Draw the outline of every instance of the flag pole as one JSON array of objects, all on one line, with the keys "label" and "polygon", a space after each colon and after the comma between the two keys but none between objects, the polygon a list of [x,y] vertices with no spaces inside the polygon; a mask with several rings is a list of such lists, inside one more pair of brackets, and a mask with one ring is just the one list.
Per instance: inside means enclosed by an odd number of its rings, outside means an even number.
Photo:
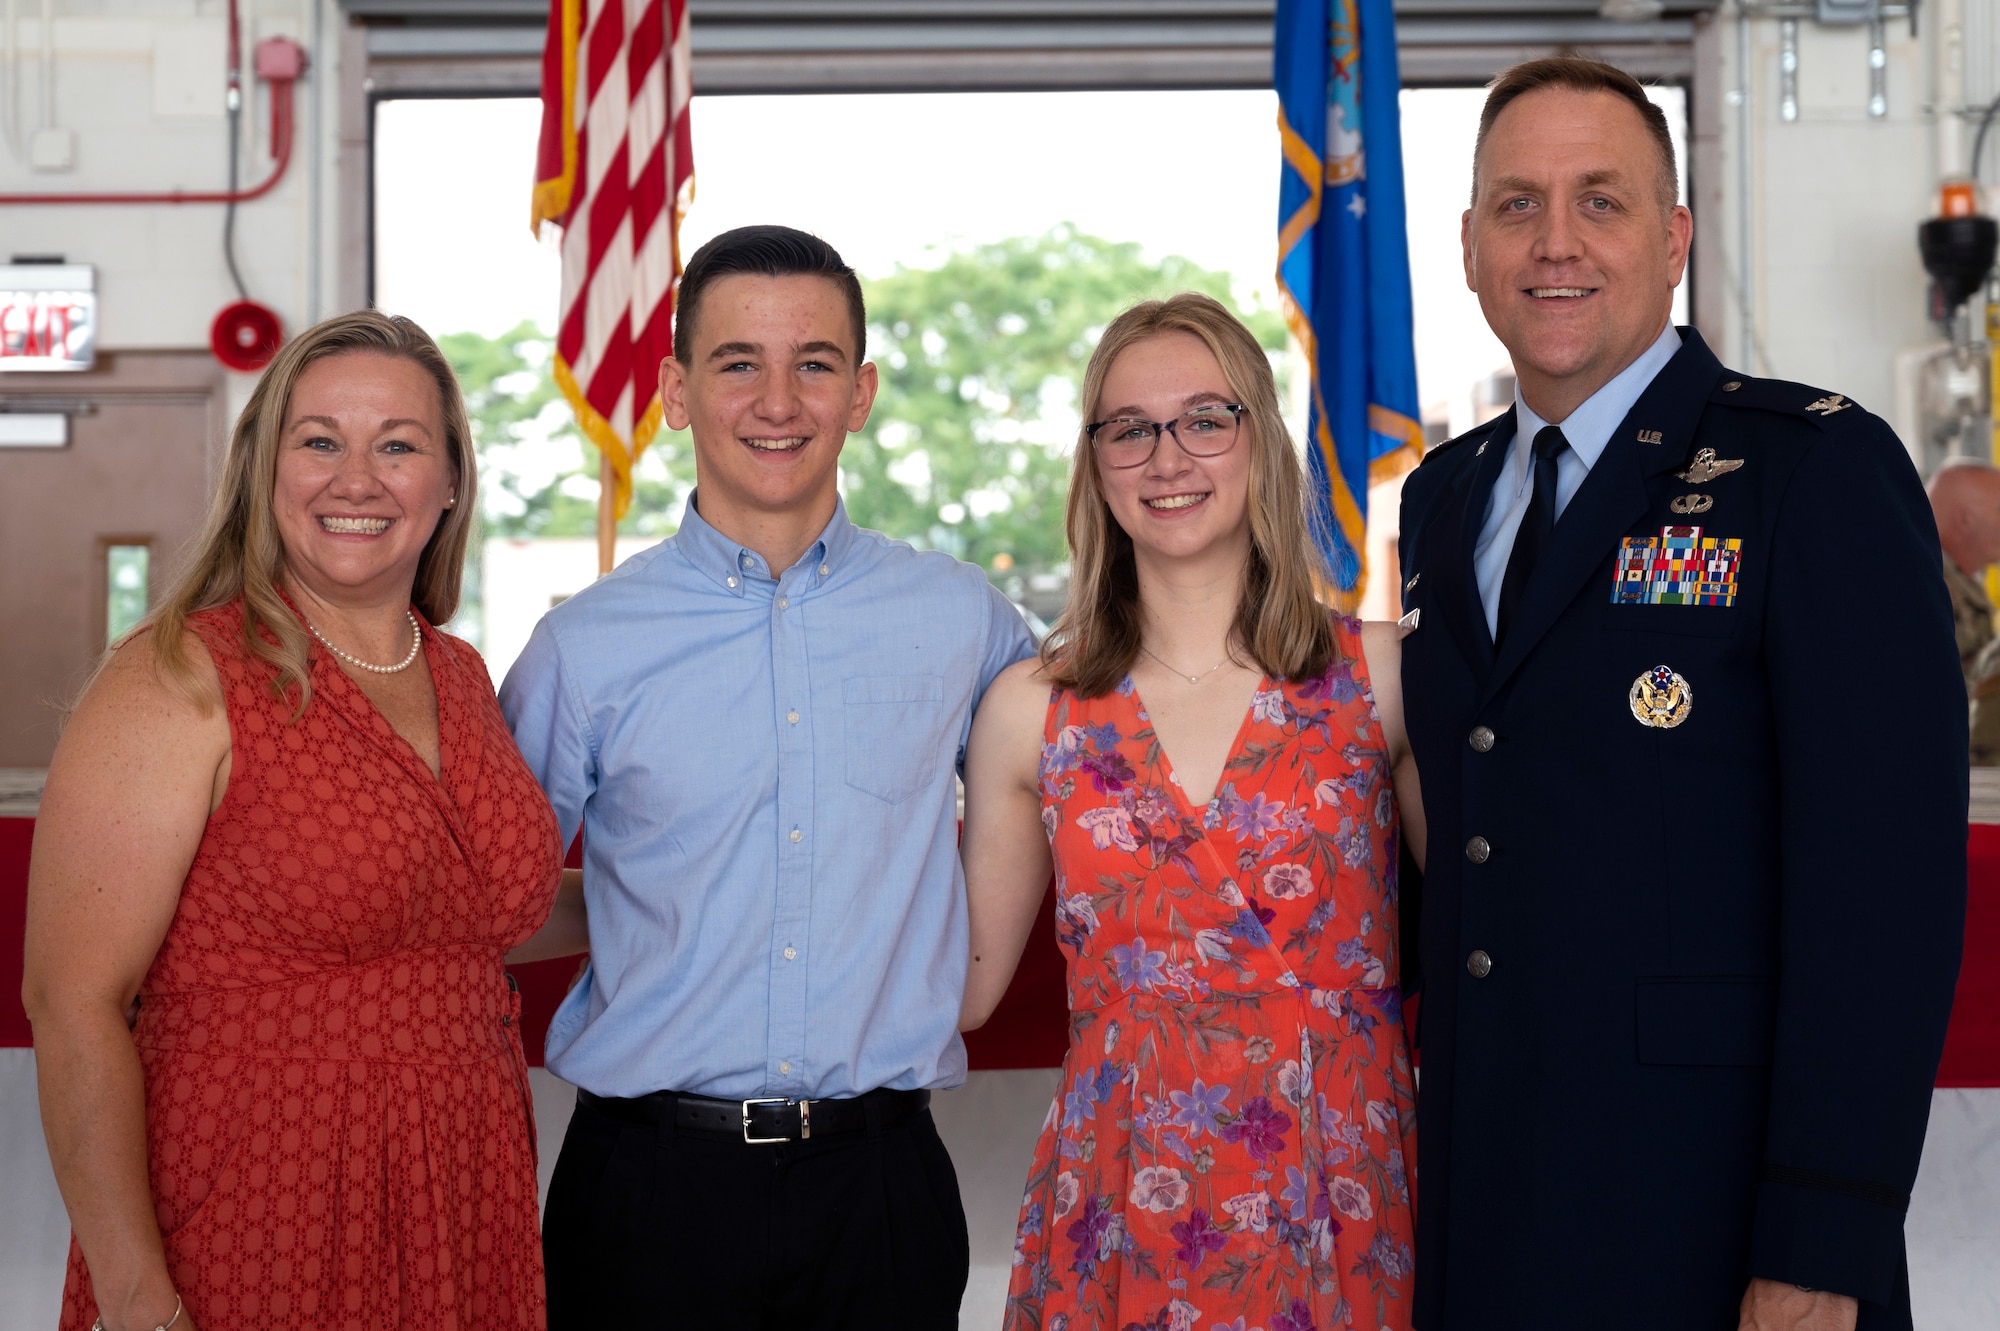
[{"label": "flag pole", "polygon": [[616,501],[616,480],[611,460],[607,452],[600,450],[600,493],[597,516],[597,535],[599,576],[609,573],[614,565],[616,529],[615,511]]}]

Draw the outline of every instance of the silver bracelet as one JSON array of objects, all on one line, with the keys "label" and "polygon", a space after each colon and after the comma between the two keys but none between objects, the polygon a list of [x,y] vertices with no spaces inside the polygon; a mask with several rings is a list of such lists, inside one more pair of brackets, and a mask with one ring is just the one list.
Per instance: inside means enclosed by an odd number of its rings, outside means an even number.
[{"label": "silver bracelet", "polygon": [[[156,1326],[152,1331],[169,1331],[178,1321],[182,1313],[183,1307],[181,1297],[176,1293],[176,1310],[168,1322]],[[92,1327],[92,1331],[104,1331],[101,1310]]]}]

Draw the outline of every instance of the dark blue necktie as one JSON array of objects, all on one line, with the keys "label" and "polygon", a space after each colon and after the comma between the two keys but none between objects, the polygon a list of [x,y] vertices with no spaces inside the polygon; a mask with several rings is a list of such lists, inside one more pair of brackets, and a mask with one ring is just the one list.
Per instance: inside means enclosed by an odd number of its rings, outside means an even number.
[{"label": "dark blue necktie", "polygon": [[1533,442],[1533,491],[1531,501],[1521,522],[1503,576],[1498,605],[1495,639],[1496,647],[1505,634],[1555,523],[1558,468],[1558,457],[1568,445],[1560,429],[1552,424],[1539,431]]}]

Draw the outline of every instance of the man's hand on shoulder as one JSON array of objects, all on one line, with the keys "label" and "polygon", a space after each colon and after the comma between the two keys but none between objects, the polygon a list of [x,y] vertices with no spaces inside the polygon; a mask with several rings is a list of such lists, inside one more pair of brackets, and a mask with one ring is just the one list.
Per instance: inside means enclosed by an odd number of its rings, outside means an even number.
[{"label": "man's hand on shoulder", "polygon": [[1854,1297],[1817,1290],[1808,1290],[1789,1283],[1758,1278],[1752,1278],[1741,1307],[1738,1331],[1853,1331],[1858,1318],[1858,1302]]}]

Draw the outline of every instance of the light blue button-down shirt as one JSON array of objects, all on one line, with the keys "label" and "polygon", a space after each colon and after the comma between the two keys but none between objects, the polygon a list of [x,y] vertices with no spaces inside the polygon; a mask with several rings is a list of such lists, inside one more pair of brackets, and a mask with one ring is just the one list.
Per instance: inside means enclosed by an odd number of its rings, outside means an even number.
[{"label": "light blue button-down shirt", "polygon": [[[1656,376],[1680,349],[1683,340],[1670,321],[1654,344],[1559,423],[1569,447],[1557,459],[1556,515],[1558,519],[1609,442],[1612,434]],[[1490,492],[1474,558],[1475,575],[1490,634],[1496,632],[1501,585],[1517,532],[1532,498],[1532,441],[1549,423],[1528,407],[1517,388],[1515,407],[1517,428],[1506,458]]]},{"label": "light blue button-down shirt", "polygon": [[545,615],[499,693],[502,708],[526,759],[555,807],[566,843],[583,824],[591,961],[547,1032],[548,1068],[600,1096],[635,1096],[666,1088],[724,1098],[850,1096],[880,1087],[937,1089],[962,1083],[966,1056],[956,1026],[967,966],[968,926],[956,831],[955,781],[976,703],[997,673],[1035,648],[1020,615],[975,567],[854,527],[841,505],[817,542],[782,574],[705,523],[691,500],[679,534],[638,555]]}]

